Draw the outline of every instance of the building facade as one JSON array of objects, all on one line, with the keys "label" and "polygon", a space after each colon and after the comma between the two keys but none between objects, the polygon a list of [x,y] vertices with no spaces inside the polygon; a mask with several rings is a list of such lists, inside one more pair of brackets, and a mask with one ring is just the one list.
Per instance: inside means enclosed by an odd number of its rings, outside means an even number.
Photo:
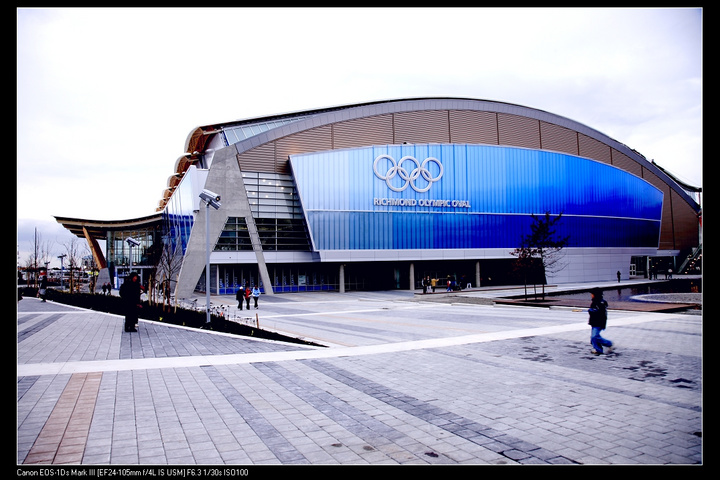
[{"label": "building facade", "polygon": [[[92,255],[85,268],[99,272],[97,286],[109,283],[117,288],[131,271],[137,272],[143,282],[147,282],[157,269],[157,265],[163,250],[163,216],[159,213],[144,217],[114,221],[56,217],[57,221],[75,235],[87,241]],[[105,241],[104,251],[99,242]]]},{"label": "building facade", "polygon": [[[559,268],[546,273],[548,283],[612,280],[618,271],[627,279],[635,265],[642,270],[650,259],[661,259],[675,265],[700,245],[699,205],[694,192],[637,152],[591,128],[558,115],[514,104],[462,98],[424,98],[365,103],[203,126],[192,130],[186,142],[186,154],[180,157],[157,209],[162,219],[163,240],[171,253],[176,298],[188,298],[197,290],[205,290],[206,249],[210,246],[210,291],[214,294],[233,294],[242,284],[259,284],[266,293],[324,290],[416,288],[421,278],[452,279],[459,284],[476,286],[513,283],[511,252],[529,232],[534,215],[562,215],[557,234],[569,238]],[[221,208],[208,209],[198,196],[203,188],[221,196]]]}]

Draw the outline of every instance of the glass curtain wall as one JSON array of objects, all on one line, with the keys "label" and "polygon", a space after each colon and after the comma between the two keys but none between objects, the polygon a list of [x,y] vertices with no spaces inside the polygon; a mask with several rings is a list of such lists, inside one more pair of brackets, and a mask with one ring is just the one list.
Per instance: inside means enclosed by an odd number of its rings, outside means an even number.
[{"label": "glass curtain wall", "polygon": [[[151,249],[155,243],[155,229],[143,229],[139,230],[108,232],[108,250],[107,259],[114,264],[116,268],[123,267],[130,269],[136,266],[152,266]],[[140,245],[131,247],[126,240],[132,238],[140,242]]]},{"label": "glass curtain wall", "polygon": [[[310,242],[300,203],[293,180],[290,175],[254,172],[243,172],[243,179],[255,223],[263,251],[273,252],[278,251],[310,251]],[[287,265],[269,265],[270,274],[275,292],[337,289],[337,274],[332,277],[323,269],[317,270],[317,266],[310,264],[289,264]],[[259,284],[263,291],[256,265],[251,264],[238,264],[234,265],[219,265],[219,293],[226,295],[234,294],[241,286]],[[213,251],[253,251],[246,219],[241,217],[230,217],[227,222],[215,246]]]},{"label": "glass curtain wall", "polygon": [[[337,267],[333,265],[297,263],[297,264],[269,265],[269,272],[273,285],[273,292],[278,293],[302,292],[311,291],[335,291],[339,288]],[[240,287],[247,285],[251,287],[260,283],[261,291],[265,290],[260,278],[257,266],[252,264],[235,264],[231,265],[218,265],[220,285],[219,289],[220,295],[234,295]],[[346,280],[346,286],[360,288],[352,282],[358,283],[358,279],[353,277]],[[214,276],[214,266],[211,266],[211,272]]]},{"label": "glass curtain wall", "polygon": [[[158,247],[161,243],[160,229],[158,225],[158,229],[153,227],[142,229],[119,231],[110,231],[107,235],[107,258],[110,276],[116,288],[118,288],[127,274],[132,271],[139,272],[142,283],[148,280],[145,270],[153,270],[156,264],[159,251]],[[131,247],[127,241],[128,237],[138,241],[139,245]]]},{"label": "glass curtain wall", "polygon": [[[163,212],[163,236],[166,242],[168,242],[172,252],[179,248],[182,255],[186,254],[185,253],[194,221],[194,209],[197,203],[192,181],[182,181],[177,188],[169,200]],[[186,175],[189,179],[195,177],[199,172],[192,166]]]}]

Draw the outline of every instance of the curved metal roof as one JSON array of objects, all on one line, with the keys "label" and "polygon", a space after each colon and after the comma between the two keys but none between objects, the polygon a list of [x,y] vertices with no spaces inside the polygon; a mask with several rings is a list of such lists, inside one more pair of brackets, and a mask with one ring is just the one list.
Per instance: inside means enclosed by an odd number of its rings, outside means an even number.
[{"label": "curved metal roof", "polygon": [[[214,135],[235,129],[243,129],[242,139],[232,145],[241,153],[260,145],[291,134],[329,124],[360,118],[392,113],[428,110],[470,110],[512,114],[544,121],[576,131],[610,146],[628,156],[655,174],[686,200],[697,212],[701,208],[685,191],[686,185],[681,185],[670,175],[636,151],[598,131],[576,121],[538,109],[504,102],[458,97],[421,97],[367,102],[280,114],[195,127],[188,135],[185,145],[186,153],[176,160],[174,173],[169,178],[157,211],[162,209],[189,167],[198,161]],[[93,238],[104,239],[108,231],[125,230],[154,226],[161,221],[161,212],[150,216],[118,221],[109,221],[60,217],[55,217],[58,222],[79,237],[85,237],[85,231]],[[254,130],[250,127],[261,127]]]},{"label": "curved metal roof", "polygon": [[[233,144],[240,153],[268,142],[291,134],[325,125],[353,119],[391,113],[427,110],[473,110],[517,115],[535,119],[567,128],[576,131],[605,144],[626,155],[659,177],[692,206],[696,211],[700,211],[700,206],[675,179],[653,162],[649,161],[637,151],[618,141],[586,125],[562,116],[534,108],[505,102],[457,97],[422,97],[368,102],[288,113],[198,127],[191,132],[186,143],[187,157],[197,156],[208,143],[211,135],[234,128],[280,121],[281,125],[264,131]],[[281,122],[289,119],[296,120],[291,122]],[[175,174],[184,174],[178,169]]]}]

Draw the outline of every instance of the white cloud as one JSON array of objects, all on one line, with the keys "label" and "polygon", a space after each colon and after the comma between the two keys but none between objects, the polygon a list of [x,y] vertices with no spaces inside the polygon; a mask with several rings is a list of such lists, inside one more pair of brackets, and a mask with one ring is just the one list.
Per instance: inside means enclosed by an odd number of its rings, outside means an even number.
[{"label": "white cloud", "polygon": [[152,214],[190,131],[200,125],[313,108],[386,99],[435,95],[479,98],[526,105],[573,119],[623,142],[691,183],[702,183],[702,144],[701,9],[657,9],[311,8],[206,8],[65,8],[17,10],[17,128],[19,219],[53,221],[53,215],[116,219]]}]

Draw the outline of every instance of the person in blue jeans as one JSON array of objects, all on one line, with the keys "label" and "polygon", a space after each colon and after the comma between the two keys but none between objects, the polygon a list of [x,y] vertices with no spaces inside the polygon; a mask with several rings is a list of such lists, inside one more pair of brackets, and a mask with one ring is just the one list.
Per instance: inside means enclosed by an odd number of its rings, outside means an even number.
[{"label": "person in blue jeans", "polygon": [[613,343],[601,336],[601,332],[607,327],[607,313],[608,303],[603,297],[602,289],[596,288],[591,291],[592,300],[589,310],[589,324],[591,327],[591,344],[593,348],[591,351],[594,355],[599,355],[604,353],[603,347],[607,347],[609,353],[614,350]]}]

